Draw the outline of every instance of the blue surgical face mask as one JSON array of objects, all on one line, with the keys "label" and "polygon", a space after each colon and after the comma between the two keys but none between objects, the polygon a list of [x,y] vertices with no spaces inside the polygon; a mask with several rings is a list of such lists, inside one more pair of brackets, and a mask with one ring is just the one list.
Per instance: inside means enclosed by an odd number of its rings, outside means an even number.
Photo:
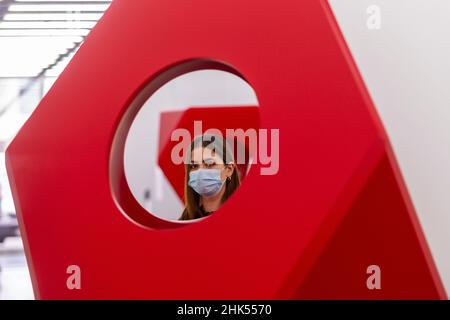
[{"label": "blue surgical face mask", "polygon": [[190,172],[189,176],[189,180],[188,185],[192,188],[200,195],[206,197],[210,197],[215,195],[219,192],[225,181],[221,181],[221,169],[198,169]]}]

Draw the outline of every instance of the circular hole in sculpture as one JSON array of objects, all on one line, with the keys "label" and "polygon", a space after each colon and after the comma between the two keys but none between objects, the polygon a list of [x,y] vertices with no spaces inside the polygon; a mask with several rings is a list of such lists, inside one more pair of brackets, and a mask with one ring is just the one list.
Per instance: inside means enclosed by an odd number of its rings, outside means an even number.
[{"label": "circular hole in sculpture", "polygon": [[249,147],[253,133],[259,129],[259,113],[258,102],[255,91],[239,72],[225,64],[212,61],[193,61],[169,68],[147,84],[137,95],[120,124],[114,141],[110,169],[112,177],[112,187],[115,199],[129,217],[136,222],[151,227],[172,227],[182,225],[187,222],[198,221],[213,215],[238,191],[250,168],[253,151]]}]

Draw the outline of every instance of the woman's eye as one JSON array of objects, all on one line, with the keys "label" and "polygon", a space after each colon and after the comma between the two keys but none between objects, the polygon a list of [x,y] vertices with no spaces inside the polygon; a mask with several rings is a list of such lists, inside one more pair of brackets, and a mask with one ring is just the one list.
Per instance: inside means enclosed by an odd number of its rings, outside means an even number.
[{"label": "woman's eye", "polygon": [[215,166],[215,162],[207,162],[209,163],[205,163],[205,165],[207,168],[211,168],[211,167]]}]

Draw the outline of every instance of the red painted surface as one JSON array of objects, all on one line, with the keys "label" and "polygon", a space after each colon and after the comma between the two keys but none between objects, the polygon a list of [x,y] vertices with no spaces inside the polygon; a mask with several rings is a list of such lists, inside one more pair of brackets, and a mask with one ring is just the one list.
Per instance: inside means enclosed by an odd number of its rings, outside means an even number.
[{"label": "red painted surface", "polygon": [[[348,298],[446,298],[386,135],[326,1],[221,1],[213,4],[208,0],[184,1],[167,0],[139,1],[115,0],[104,16],[7,150],[7,166],[36,295],[42,299],[120,298]],[[258,164],[251,170],[239,191],[214,215],[198,223],[180,224],[160,220],[146,213],[132,197],[123,175],[123,149],[126,133],[137,110],[153,91],[172,78],[185,72],[208,67],[239,72],[252,86],[259,97],[261,128],[280,128],[280,172],[273,176],[260,176]],[[367,264],[379,264],[382,269],[382,291],[368,291],[365,285]],[[74,263],[82,269],[82,290],[68,290],[66,268]]]},{"label": "red painted surface", "polygon": [[[186,141],[172,141],[171,136],[173,131],[179,129],[184,129],[189,131],[191,137],[195,138],[194,125],[194,121],[201,121],[201,125],[204,133],[209,129],[218,129],[224,138],[226,138],[226,130],[231,129],[235,130],[242,129],[245,133],[249,128],[258,132],[259,126],[259,112],[257,106],[245,106],[219,107],[193,107],[189,108],[185,111],[162,112],[160,118],[158,163],[163,172],[181,200],[184,196],[185,168],[183,164],[180,165],[174,164],[171,158],[171,154],[174,147],[180,143],[185,143]],[[248,139],[242,139],[244,136],[238,136],[234,139],[228,141],[230,148],[236,149],[238,145],[245,147],[245,162],[237,164],[237,168],[242,182],[245,177],[248,168],[249,154]],[[237,158],[237,149],[233,152]],[[188,149],[190,142],[187,140]]]}]

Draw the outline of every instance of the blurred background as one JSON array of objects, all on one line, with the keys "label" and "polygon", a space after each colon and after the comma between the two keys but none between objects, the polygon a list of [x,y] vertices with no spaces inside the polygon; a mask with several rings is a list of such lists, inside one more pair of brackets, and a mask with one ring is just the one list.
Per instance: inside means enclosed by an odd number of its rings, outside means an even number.
[{"label": "blurred background", "polygon": [[109,6],[111,1],[83,0],[76,1],[52,0],[41,1],[31,0],[0,0],[0,299],[34,299],[21,240],[19,236],[15,211],[6,173],[4,152],[6,147],[35,108],[73,56],[89,32]]}]

